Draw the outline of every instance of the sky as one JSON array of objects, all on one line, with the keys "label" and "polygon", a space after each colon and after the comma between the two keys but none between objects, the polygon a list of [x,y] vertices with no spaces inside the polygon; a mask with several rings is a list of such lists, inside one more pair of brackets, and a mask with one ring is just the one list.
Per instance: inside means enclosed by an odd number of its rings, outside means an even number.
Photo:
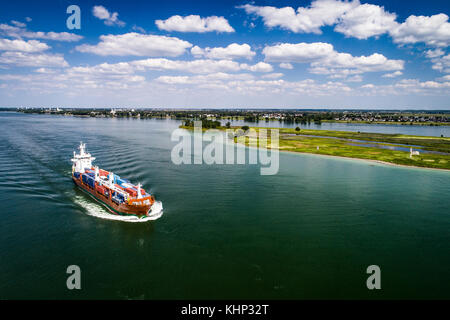
[{"label": "sky", "polygon": [[[409,1],[397,0],[384,1],[378,0],[225,1],[77,1],[73,0],[35,1],[16,0],[0,3],[0,107],[71,107],[196,108],[266,108],[429,109],[450,110],[450,0]],[[75,4],[80,10],[79,21],[75,11],[66,9]]]}]

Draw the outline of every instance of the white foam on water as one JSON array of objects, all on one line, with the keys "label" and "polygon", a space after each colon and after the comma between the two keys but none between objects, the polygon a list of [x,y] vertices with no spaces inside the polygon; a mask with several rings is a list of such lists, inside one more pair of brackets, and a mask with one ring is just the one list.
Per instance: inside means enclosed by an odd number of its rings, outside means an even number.
[{"label": "white foam on water", "polygon": [[117,215],[112,213],[103,205],[99,203],[93,201],[82,196],[75,196],[74,202],[80,206],[85,210],[87,215],[103,219],[110,220],[135,223],[139,223],[156,220],[161,217],[163,213],[162,208],[162,203],[156,201],[152,207],[152,212],[151,216],[140,218],[133,216],[127,216]]}]

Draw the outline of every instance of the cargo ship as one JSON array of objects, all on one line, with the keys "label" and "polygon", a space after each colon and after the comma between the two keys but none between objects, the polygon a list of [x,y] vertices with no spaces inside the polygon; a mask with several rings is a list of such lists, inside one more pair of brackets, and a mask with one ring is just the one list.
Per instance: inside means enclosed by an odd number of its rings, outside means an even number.
[{"label": "cargo ship", "polygon": [[75,184],[99,202],[108,208],[111,213],[118,215],[128,215],[135,216],[139,218],[149,218],[158,219],[162,214],[162,203],[155,200],[154,196],[143,189],[140,183],[136,185],[132,184],[129,180],[122,178],[112,172],[105,171],[96,166],[92,166],[92,162],[96,159],[86,152],[86,144],[80,143],[78,155],[74,150],[72,161],[72,179]]}]

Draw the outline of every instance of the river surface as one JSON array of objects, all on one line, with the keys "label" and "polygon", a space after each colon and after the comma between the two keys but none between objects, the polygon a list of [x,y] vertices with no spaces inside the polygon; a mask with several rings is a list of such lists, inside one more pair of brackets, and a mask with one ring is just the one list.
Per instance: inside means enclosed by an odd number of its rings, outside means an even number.
[{"label": "river surface", "polygon": [[[261,176],[259,165],[174,165],[171,160],[171,150],[176,143],[169,138],[180,122],[168,120],[104,119],[0,113],[0,299],[22,298],[33,299],[216,299],[220,298],[287,299],[365,299],[450,298],[450,172],[379,165],[368,162],[300,154],[280,153],[280,168],[277,175]],[[140,182],[164,204],[164,214],[159,220],[140,223],[111,220],[107,211],[75,187],[71,180],[71,155],[82,140],[101,168],[111,170],[135,183]],[[369,291],[366,286],[366,267],[377,264],[381,269],[381,290]],[[70,264],[81,267],[81,291],[66,289],[66,269]]]}]

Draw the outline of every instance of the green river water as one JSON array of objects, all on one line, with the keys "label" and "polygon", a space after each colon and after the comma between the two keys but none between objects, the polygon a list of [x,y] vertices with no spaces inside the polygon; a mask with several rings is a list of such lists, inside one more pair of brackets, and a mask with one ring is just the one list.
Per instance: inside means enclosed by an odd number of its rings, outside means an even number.
[{"label": "green river water", "polygon": [[[0,259],[0,299],[24,298],[29,299],[217,299],[221,298],[286,299],[359,299],[450,298],[450,172],[379,165],[363,161],[284,153],[280,153],[280,169],[277,175],[261,177],[259,165],[174,165],[169,156],[175,143],[169,138],[180,122],[169,120],[103,119],[0,113]],[[96,164],[136,183],[140,182],[164,204],[164,215],[156,221],[136,223],[108,219],[107,211],[75,187],[71,180],[71,155],[82,139],[96,160]],[[82,289],[69,291],[66,286],[66,268],[70,265],[81,266]],[[366,286],[368,265],[380,265],[382,290],[369,291]]]}]

